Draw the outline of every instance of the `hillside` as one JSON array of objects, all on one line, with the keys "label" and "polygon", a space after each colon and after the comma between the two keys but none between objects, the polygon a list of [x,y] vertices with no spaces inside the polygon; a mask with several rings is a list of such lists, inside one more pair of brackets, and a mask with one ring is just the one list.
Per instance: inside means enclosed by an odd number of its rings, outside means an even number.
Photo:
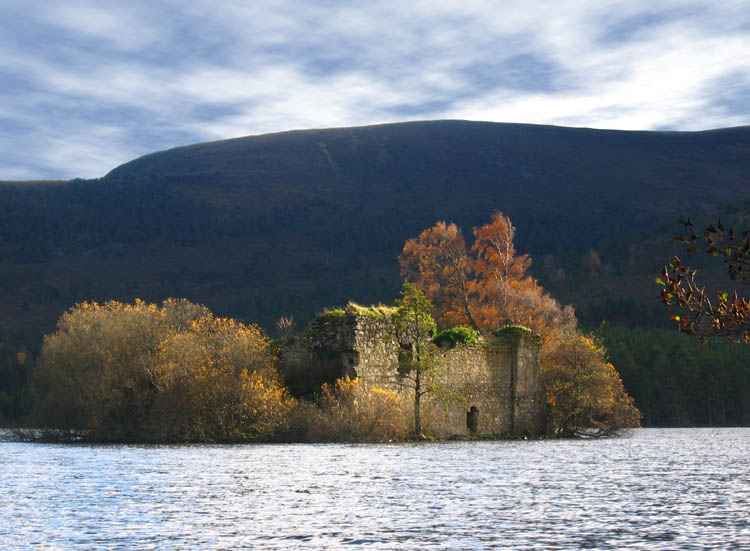
[{"label": "hillside", "polygon": [[[750,127],[698,132],[632,132],[460,121],[434,121],[322,130],[295,131],[199,144],[151,154],[122,165],[98,180],[59,182],[5,182],[0,185],[0,331],[36,335],[51,328],[62,311],[81,300],[183,297],[206,304],[215,312],[271,326],[274,319],[291,312],[301,324],[321,308],[352,299],[367,303],[393,300],[400,285],[396,257],[405,240],[441,218],[459,223],[467,234],[496,208],[509,215],[517,227],[517,249],[532,254],[534,272],[562,302],[575,302],[588,322],[620,314],[652,299],[654,272],[670,253],[677,216],[712,216],[719,205],[734,204],[735,217],[749,211],[739,200],[750,198]],[[602,266],[592,271],[582,259],[591,248],[601,256]],[[612,305],[614,292],[625,305]]]}]

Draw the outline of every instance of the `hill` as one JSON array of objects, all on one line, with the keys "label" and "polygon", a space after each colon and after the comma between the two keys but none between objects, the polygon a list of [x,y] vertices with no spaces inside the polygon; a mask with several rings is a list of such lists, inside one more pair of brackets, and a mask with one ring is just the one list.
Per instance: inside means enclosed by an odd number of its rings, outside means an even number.
[{"label": "hill", "polygon": [[[713,215],[720,204],[732,204],[735,211],[748,212],[740,201],[750,197],[750,127],[698,132],[633,132],[461,121],[430,121],[338,129],[294,131],[193,145],[147,155],[118,167],[98,180],[0,183],[0,331],[34,334],[51,329],[60,313],[77,301],[182,296],[208,305],[215,312],[270,326],[280,315],[292,313],[301,324],[322,307],[356,300],[367,303],[392,300],[397,294],[399,279],[396,258],[405,240],[440,219],[456,221],[466,232],[485,222],[494,208],[510,216],[517,228],[517,249],[532,254],[534,272],[562,302],[575,302],[590,321],[638,306],[637,301],[654,293],[652,276],[669,253],[677,216]],[[583,262],[592,249],[601,259],[598,267]],[[611,304],[614,289],[629,304]]]}]

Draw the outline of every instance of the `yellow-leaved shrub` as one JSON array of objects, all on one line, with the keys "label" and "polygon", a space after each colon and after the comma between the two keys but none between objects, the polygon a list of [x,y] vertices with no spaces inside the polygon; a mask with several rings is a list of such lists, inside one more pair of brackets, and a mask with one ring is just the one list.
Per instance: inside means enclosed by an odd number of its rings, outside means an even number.
[{"label": "yellow-leaved shrub", "polygon": [[259,327],[213,316],[207,308],[182,300],[169,299],[160,306],[137,300],[132,305],[116,302],[79,304],[63,315],[55,332],[45,338],[40,361],[34,372],[34,387],[37,405],[33,419],[41,427],[73,430],[91,440],[218,441],[269,440],[284,432],[294,403],[281,383],[270,344]]},{"label": "yellow-leaved shrub", "polygon": [[324,384],[315,404],[304,405],[299,408],[297,421],[298,429],[308,441],[349,442],[380,442],[406,439],[409,433],[409,424],[408,403],[397,393],[376,387],[366,387],[360,379],[351,379],[346,377],[333,384]]},{"label": "yellow-leaved shrub", "polygon": [[558,332],[546,340],[542,350],[541,365],[541,380],[546,396],[549,433],[565,436],[587,435],[598,436],[616,433],[621,430],[640,426],[641,414],[624,388],[619,375],[614,366],[608,362],[604,348],[592,339],[576,331]]}]

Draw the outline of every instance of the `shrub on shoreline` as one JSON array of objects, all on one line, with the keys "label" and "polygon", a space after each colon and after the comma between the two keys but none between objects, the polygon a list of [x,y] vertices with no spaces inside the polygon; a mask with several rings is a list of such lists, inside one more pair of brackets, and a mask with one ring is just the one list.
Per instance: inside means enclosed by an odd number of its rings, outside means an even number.
[{"label": "shrub on shoreline", "polygon": [[308,403],[301,403],[296,410],[292,424],[296,428],[295,441],[300,439],[310,442],[382,442],[407,440],[409,433],[407,401],[397,393],[376,387],[367,388],[360,380],[346,377],[333,384],[324,384],[314,404]]},{"label": "shrub on shoreline", "polygon": [[579,436],[603,436],[615,434],[624,429],[640,427],[641,414],[624,388],[618,372],[607,359],[605,349],[593,339],[575,331],[556,335],[554,339],[549,339],[542,351],[541,366],[541,378],[546,396],[548,431],[549,435],[566,437]]},{"label": "shrub on shoreline", "polygon": [[79,304],[63,315],[55,333],[45,338],[40,361],[34,372],[33,383],[37,401],[30,422],[40,427],[74,432],[91,441],[222,442],[272,439],[284,431],[294,403],[281,383],[269,342],[259,327],[213,316],[207,308],[182,300],[169,299],[160,306],[139,301],[129,305],[117,302]]}]

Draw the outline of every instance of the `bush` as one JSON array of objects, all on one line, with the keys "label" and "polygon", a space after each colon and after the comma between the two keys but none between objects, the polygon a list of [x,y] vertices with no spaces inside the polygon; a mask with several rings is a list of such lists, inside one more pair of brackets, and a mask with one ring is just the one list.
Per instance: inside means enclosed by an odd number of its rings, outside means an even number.
[{"label": "bush", "polygon": [[633,404],[633,399],[626,393],[619,375],[613,365],[607,361],[604,349],[592,339],[577,332],[559,334],[556,339],[548,339],[543,349],[541,361],[541,378],[546,397],[548,413],[548,432],[563,436],[601,436],[615,433],[623,429],[640,426],[641,413]]},{"label": "bush", "polygon": [[475,344],[478,340],[478,333],[474,329],[460,325],[439,332],[433,339],[434,344],[442,348],[454,348],[458,345]]},{"label": "bush", "polygon": [[259,327],[215,317],[205,307],[170,298],[159,307],[139,301],[132,304],[113,302],[104,304],[82,303],[63,315],[55,333],[45,338],[39,363],[34,372],[33,382],[38,404],[31,420],[40,427],[73,431],[92,441],[148,440],[153,441],[239,441],[253,439],[271,439],[284,430],[293,402],[284,389],[274,365],[275,359],[268,341]]},{"label": "bush", "polygon": [[282,384],[274,365],[275,357],[270,351],[269,343],[257,326],[248,326],[229,319],[203,317],[194,321],[186,331],[171,335],[160,344],[153,380],[154,384],[159,390],[154,401],[151,418],[145,433],[150,439],[173,441],[225,441],[268,440],[284,430],[293,404]]},{"label": "bush", "polygon": [[406,439],[409,431],[407,405],[404,399],[397,393],[375,387],[368,388],[358,379],[351,380],[347,377],[336,381],[334,385],[327,384],[323,386],[315,404],[304,405],[299,408],[294,424],[298,434],[304,434],[304,440],[318,442],[379,442]]},{"label": "bush", "polygon": [[33,422],[43,428],[69,429],[85,432],[94,440],[121,440],[134,438],[139,427],[146,421],[155,392],[150,375],[155,363],[159,344],[170,332],[165,314],[154,305],[137,301],[133,305],[111,302],[101,305],[94,303],[81,303],[61,316],[56,332],[45,337],[39,362],[32,373],[32,384],[36,398],[36,408],[32,415]]}]

